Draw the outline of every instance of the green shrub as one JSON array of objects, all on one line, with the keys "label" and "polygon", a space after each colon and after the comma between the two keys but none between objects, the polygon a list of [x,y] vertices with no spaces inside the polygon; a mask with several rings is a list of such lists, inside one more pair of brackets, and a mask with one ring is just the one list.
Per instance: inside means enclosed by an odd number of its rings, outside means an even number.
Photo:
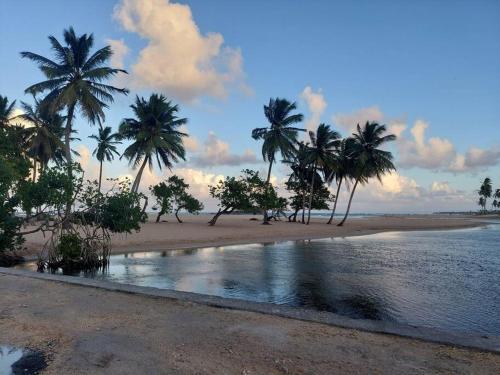
[{"label": "green shrub", "polygon": [[82,246],[82,241],[76,234],[69,233],[61,235],[56,249],[56,253],[62,258],[63,262],[66,261],[78,260],[81,256]]}]

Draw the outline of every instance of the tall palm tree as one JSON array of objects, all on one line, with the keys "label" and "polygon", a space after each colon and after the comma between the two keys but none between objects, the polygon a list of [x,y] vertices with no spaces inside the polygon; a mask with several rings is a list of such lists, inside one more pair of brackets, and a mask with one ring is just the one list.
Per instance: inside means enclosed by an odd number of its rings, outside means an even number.
[{"label": "tall palm tree", "polygon": [[10,121],[13,116],[14,108],[16,102],[15,100],[9,103],[8,97],[0,95],[0,128],[8,126]]},{"label": "tall palm tree", "polygon": [[[263,140],[262,153],[264,161],[268,161],[269,165],[266,183],[269,184],[270,180],[273,163],[275,162],[276,153],[279,151],[284,159],[291,157],[295,148],[299,131],[305,131],[305,129],[293,127],[292,125],[300,123],[303,119],[303,114],[292,114],[297,108],[296,103],[292,103],[285,99],[277,98],[270,98],[268,105],[264,105],[264,114],[270,125],[271,126],[252,129],[252,137],[256,140]],[[264,223],[268,223],[267,216],[267,209],[264,212]]]},{"label": "tall palm tree", "polygon": [[478,192],[479,196],[484,198],[482,207],[483,207],[483,211],[487,211],[486,210],[487,199],[491,197],[492,193],[492,184],[491,179],[488,177],[484,179]]},{"label": "tall palm tree", "polygon": [[25,129],[27,140],[27,155],[33,159],[33,180],[36,180],[37,172],[37,163],[39,163],[41,172],[46,166],[52,160],[59,164],[64,160],[64,144],[61,140],[64,132],[64,117],[58,113],[50,111],[47,106],[42,105],[38,99],[34,97],[34,106],[24,102],[21,102],[23,113],[15,117],[15,119],[20,118],[32,126]]},{"label": "tall palm tree", "polygon": [[334,179],[337,182],[337,189],[331,215],[327,223],[327,224],[331,224],[335,214],[341,187],[344,180],[352,178],[353,162],[351,155],[353,151],[353,146],[354,138],[347,138],[342,140],[334,155],[333,165],[331,167],[332,171],[326,174],[327,182],[331,183]]},{"label": "tall palm tree", "polygon": [[94,149],[93,154],[100,163],[98,185],[99,191],[101,190],[102,174],[103,168],[103,164],[104,160],[109,162],[113,160],[115,155],[120,156],[115,146],[122,143],[118,140],[120,136],[116,133],[112,133],[112,127],[103,127],[100,124],[98,134],[89,136],[89,138],[94,139],[97,143],[97,147]]},{"label": "tall palm tree", "polygon": [[339,133],[331,129],[329,125],[324,124],[320,124],[317,129],[316,133],[310,131],[309,134],[311,144],[308,148],[308,161],[312,166],[312,179],[310,188],[309,199],[307,225],[309,225],[310,221],[311,212],[314,189],[315,176],[318,169],[324,171],[329,170],[334,163],[334,159],[335,153],[341,142]]},{"label": "tall palm tree", "polygon": [[392,161],[393,157],[391,152],[381,150],[378,148],[387,142],[396,140],[396,136],[392,134],[384,135],[386,131],[386,126],[373,122],[367,122],[362,129],[358,123],[357,128],[357,132],[353,134],[353,150],[352,154],[353,160],[353,166],[354,184],[350,196],[344,218],[337,226],[342,226],[347,219],[355,191],[359,183],[366,183],[370,178],[375,177],[380,181],[382,176],[386,173],[396,169]]},{"label": "tall palm tree", "polygon": [[131,106],[137,119],[129,118],[124,119],[120,125],[119,130],[120,138],[131,140],[134,142],[126,148],[122,156],[126,157],[134,168],[141,164],[131,189],[137,193],[144,168],[148,164],[151,170],[153,167],[153,162],[155,157],[160,169],[163,165],[170,169],[173,167],[173,163],[181,160],[185,160],[185,150],[182,139],[188,135],[177,130],[182,125],[187,124],[187,119],[177,117],[178,107],[162,95],[152,94],[148,100],[142,98],[136,97],[135,104]]},{"label": "tall palm tree", "polygon": [[[111,57],[113,53],[110,46],[106,46],[89,55],[94,43],[93,34],[77,36],[72,26],[63,32],[65,46],[59,42],[54,36],[49,36],[49,41],[55,56],[55,60],[30,52],[21,52],[22,57],[34,61],[47,79],[27,88],[25,92],[35,95],[41,93],[48,92],[42,103],[48,106],[54,112],[65,108],[67,111],[65,133],[65,155],[69,177],[72,173],[71,166],[72,159],[70,146],[73,120],[77,109],[92,123],[105,120],[104,109],[114,100],[113,95],[117,93],[128,94],[128,89],[119,88],[103,83],[120,72],[127,73],[121,69],[115,69],[104,65]],[[65,216],[68,217],[71,211],[71,202],[68,202]]]}]

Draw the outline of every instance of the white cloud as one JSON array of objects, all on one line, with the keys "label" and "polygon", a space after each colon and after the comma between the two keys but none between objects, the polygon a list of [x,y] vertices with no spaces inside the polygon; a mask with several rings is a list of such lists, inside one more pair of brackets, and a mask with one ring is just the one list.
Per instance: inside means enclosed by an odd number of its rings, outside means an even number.
[{"label": "white cloud", "polygon": [[243,60],[240,49],[225,46],[223,35],[213,32],[203,35],[194,20],[189,6],[164,0],[123,0],[114,8],[114,17],[127,31],[136,33],[147,41],[147,45],[140,51],[137,61],[131,66],[132,82],[136,87],[158,90],[173,96],[180,100],[192,101],[202,96],[210,96],[220,98],[227,97],[229,87],[236,87],[245,92],[250,90],[244,82]]},{"label": "white cloud", "polygon": [[306,122],[306,129],[309,131],[315,131],[318,126],[320,122],[321,117],[326,108],[327,104],[320,88],[316,93],[310,86],[306,86],[300,95],[300,98],[305,101],[308,107],[309,113],[310,111],[310,116]]},{"label": "white cloud", "polygon": [[378,106],[373,106],[369,107],[360,109],[348,114],[338,113],[332,116],[332,120],[334,124],[339,127],[344,131],[347,136],[351,135],[356,129],[357,125],[363,126],[367,121],[382,122],[384,115]]},{"label": "white cloud", "polygon": [[195,166],[207,167],[224,165],[229,166],[238,166],[244,164],[251,164],[260,163],[260,160],[256,156],[254,152],[247,148],[242,154],[231,154],[229,144],[218,138],[214,132],[209,132],[207,139],[204,143],[204,147],[202,151],[194,156],[191,161]]},{"label": "white cloud", "polygon": [[189,131],[187,126],[186,125],[182,125],[179,130],[180,131],[189,135],[183,139],[183,143],[187,151],[191,152],[195,152],[199,150],[199,142],[197,138],[189,134]]},{"label": "white cloud", "polygon": [[457,155],[453,144],[447,139],[436,137],[432,137],[426,140],[425,133],[429,126],[425,121],[417,120],[410,131],[413,137],[412,141],[400,137],[399,146],[400,158],[399,165],[406,167],[418,167],[437,170],[447,168]]},{"label": "white cloud", "polygon": [[114,39],[107,39],[106,41],[110,46],[113,52],[110,61],[111,66],[114,68],[124,69],[125,63],[124,65],[124,60],[125,56],[129,53],[129,48],[125,43],[123,39],[116,40]]},{"label": "white cloud", "polygon": [[500,149],[483,149],[475,147],[471,147],[463,154],[457,152],[455,147],[451,141],[445,138],[435,137],[426,138],[426,132],[429,128],[428,123],[418,119],[410,130],[412,138],[408,139],[404,137],[402,129],[398,142],[399,158],[398,165],[402,167],[417,167],[437,171],[445,171],[454,173],[473,172],[497,165],[500,161]]}]

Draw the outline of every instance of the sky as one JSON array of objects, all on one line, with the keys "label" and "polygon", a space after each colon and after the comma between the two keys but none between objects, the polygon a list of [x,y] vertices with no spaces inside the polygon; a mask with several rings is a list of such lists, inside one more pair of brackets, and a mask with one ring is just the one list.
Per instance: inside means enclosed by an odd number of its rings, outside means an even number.
[{"label": "sky", "polygon": [[[352,211],[360,213],[420,213],[457,210],[477,210],[477,190],[483,178],[491,177],[496,188],[500,187],[500,2],[495,0],[462,1],[458,0],[405,2],[399,1],[264,1],[198,0],[178,2],[163,0],[22,0],[3,0],[0,15],[0,94],[19,101],[31,101],[23,89],[44,78],[32,61],[21,59],[19,52],[26,50],[52,57],[47,37],[53,35],[62,41],[62,30],[72,25],[78,34],[94,33],[96,49],[110,44],[114,52],[110,65],[126,69],[129,74],[117,77],[112,84],[130,89],[129,96],[118,96],[107,111],[105,124],[116,130],[122,118],[133,116],[130,107],[136,95],[148,97],[153,92],[161,93],[180,105],[180,116],[188,118],[187,161],[177,164],[173,171],[155,169],[146,173],[140,186],[144,190],[174,173],[184,178],[191,186],[191,192],[204,201],[207,210],[214,210],[216,203],[209,198],[207,185],[247,168],[265,171],[259,143],[251,138],[251,129],[267,125],[262,106],[272,97],[283,97],[297,102],[299,112],[305,115],[303,127],[313,130],[323,121],[346,136],[350,135],[355,125],[369,120],[384,123],[399,139],[388,148],[395,154],[396,172],[362,187],[356,195]],[[96,144],[87,137],[98,130],[78,115],[75,122],[81,141],[75,145],[81,155],[80,161],[88,178],[97,178],[99,166],[91,154]],[[103,167],[107,177],[136,176],[125,160],[118,159]],[[273,171],[273,180],[284,194],[282,185],[289,171],[279,164]],[[339,199],[339,211],[343,210],[348,192],[346,186]]]}]

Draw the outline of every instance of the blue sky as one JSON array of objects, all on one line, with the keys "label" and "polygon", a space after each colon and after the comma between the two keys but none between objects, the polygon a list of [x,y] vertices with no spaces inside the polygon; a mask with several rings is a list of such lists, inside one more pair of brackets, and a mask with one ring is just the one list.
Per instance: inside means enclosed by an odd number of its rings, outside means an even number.
[{"label": "blue sky", "polygon": [[[296,101],[308,120],[330,123],[346,135],[354,122],[367,119],[385,122],[401,138],[393,147],[399,172],[380,185],[375,183],[362,190],[354,210],[360,212],[425,212],[438,210],[475,208],[473,192],[481,178],[489,175],[500,189],[500,68],[500,20],[500,1],[362,1],[346,2],[324,1],[190,1],[178,3],[161,0],[14,1],[5,0],[0,15],[0,64],[4,73],[0,79],[0,93],[10,98],[29,101],[22,90],[43,77],[34,64],[19,57],[19,51],[28,50],[49,56],[48,34],[60,38],[63,29],[72,25],[78,33],[94,32],[97,48],[109,43],[129,51],[122,56],[114,56],[131,73],[117,82],[131,88],[131,96],[118,98],[107,113],[107,125],[117,128],[121,118],[131,115],[129,107],[134,95],[160,91],[180,104],[182,115],[189,118],[188,131],[197,142],[190,147],[189,161],[179,166],[179,173],[192,183],[195,192],[205,199],[204,186],[221,175],[235,174],[244,167],[261,169],[259,144],[250,138],[251,128],[265,125],[262,107],[271,97],[280,96]],[[94,146],[86,137],[95,131],[82,119],[78,119],[77,126],[84,147],[92,150]],[[107,169],[117,175],[133,174],[122,160]],[[219,155],[216,166],[198,162],[208,155]],[[170,173],[156,169],[147,181],[154,182]],[[278,182],[284,178],[286,169],[279,167],[274,174]],[[82,160],[89,170],[96,166],[89,160]],[[151,51],[155,58],[140,58]],[[199,68],[201,76],[192,75]]]}]

